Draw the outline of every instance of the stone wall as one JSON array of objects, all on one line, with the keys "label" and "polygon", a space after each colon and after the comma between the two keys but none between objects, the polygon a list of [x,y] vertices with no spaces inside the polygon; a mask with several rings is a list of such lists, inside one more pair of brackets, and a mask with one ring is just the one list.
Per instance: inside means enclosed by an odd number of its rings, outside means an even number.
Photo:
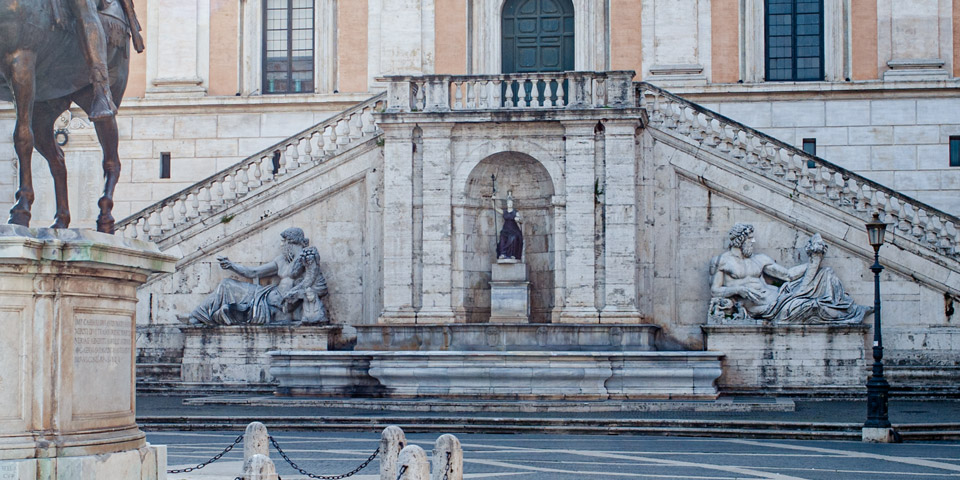
[{"label": "stone wall", "polygon": [[[945,97],[895,95],[878,90],[855,96],[837,96],[825,99],[760,99],[731,96],[730,100],[720,100],[716,94],[704,95],[703,106],[800,148],[805,138],[815,139],[818,156],[884,185],[954,215],[960,213],[960,168],[949,166],[949,136],[960,136],[960,99],[955,96]],[[692,95],[697,102],[699,95]]]},{"label": "stone wall", "polygon": [[[380,247],[378,198],[380,185],[381,151],[371,139],[367,146],[332,159],[276,186],[273,190],[239,203],[214,224],[197,224],[161,247],[168,251],[180,252],[184,257],[174,274],[154,278],[139,290],[138,345],[141,362],[162,362],[177,359],[183,347],[180,318],[185,318],[224,278],[241,278],[220,268],[216,257],[225,256],[243,266],[254,266],[273,260],[280,252],[280,232],[289,227],[300,227],[320,254],[320,265],[330,291],[325,300],[332,323],[350,325],[375,322],[380,310]],[[262,282],[276,281],[266,277]],[[346,336],[354,335],[348,330]]]},{"label": "stone wall", "polygon": [[[655,187],[652,205],[640,208],[648,228],[639,231],[650,251],[650,259],[640,257],[639,277],[653,279],[653,289],[641,291],[643,315],[663,328],[664,334],[689,348],[703,348],[700,325],[705,322],[710,295],[709,260],[724,251],[729,227],[738,222],[754,224],[757,251],[767,254],[780,264],[790,266],[807,261],[802,248],[811,234],[820,232],[829,246],[822,264],[832,268],[855,301],[863,305],[873,305],[872,250],[867,243],[864,228],[852,221],[848,224],[837,222],[836,213],[828,215],[798,192],[783,197],[745,172],[713,177],[703,165],[712,161],[709,155],[682,146],[648,131],[643,152]],[[955,301],[945,290],[958,287],[952,281],[937,283],[918,279],[914,272],[932,269],[914,262],[920,257],[900,255],[896,233],[888,232],[888,244],[881,249],[881,261],[886,268],[881,276],[885,354],[885,360],[892,364],[933,366],[946,369],[943,374],[956,369],[960,352],[959,333],[953,313]],[[905,377],[918,378],[918,372],[904,372]]]}]

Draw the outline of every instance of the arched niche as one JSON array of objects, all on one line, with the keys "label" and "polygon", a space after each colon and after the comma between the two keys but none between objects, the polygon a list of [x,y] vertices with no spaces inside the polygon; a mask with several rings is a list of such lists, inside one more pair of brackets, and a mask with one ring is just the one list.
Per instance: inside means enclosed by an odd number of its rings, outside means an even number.
[{"label": "arched niche", "polygon": [[555,218],[552,202],[554,194],[553,182],[546,168],[535,158],[519,152],[501,152],[486,157],[473,168],[467,179],[462,203],[456,207],[457,222],[456,241],[459,254],[459,273],[462,279],[462,306],[468,323],[486,323],[489,319],[491,266],[494,261],[498,230],[500,220],[492,209],[493,177],[496,177],[497,198],[505,199],[508,191],[512,192],[516,208],[523,216],[524,258],[530,283],[531,323],[549,323],[554,304],[555,266]]}]

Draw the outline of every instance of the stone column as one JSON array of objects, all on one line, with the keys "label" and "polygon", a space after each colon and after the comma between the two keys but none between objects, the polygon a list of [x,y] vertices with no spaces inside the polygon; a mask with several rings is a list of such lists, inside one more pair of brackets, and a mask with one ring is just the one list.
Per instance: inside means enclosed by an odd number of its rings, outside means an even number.
[{"label": "stone column", "polygon": [[423,203],[422,252],[422,305],[417,315],[417,323],[450,323],[455,321],[452,306],[452,163],[451,140],[452,124],[422,124],[422,131],[423,164],[422,193]]},{"label": "stone column", "polygon": [[566,198],[565,219],[565,246],[566,250],[565,267],[565,287],[560,321],[564,323],[596,323],[599,317],[596,305],[595,285],[596,281],[595,240],[595,150],[594,129],[597,121],[592,120],[562,121],[565,131]]},{"label": "stone column", "polygon": [[384,144],[383,207],[383,309],[379,319],[379,323],[414,323],[416,316],[413,306],[413,177],[413,125],[407,124],[381,122],[381,127],[384,132]]},{"label": "stone column", "polygon": [[96,478],[157,480],[165,477],[166,460],[165,449],[148,445],[135,420],[135,322],[138,288],[153,272],[172,272],[176,258],[160,253],[154,244],[86,230],[72,229],[32,229],[4,224],[0,228],[0,340],[0,434],[0,472],[4,478],[51,480],[55,478]]},{"label": "stone column", "polygon": [[150,2],[146,37],[151,41],[147,51],[147,96],[202,96],[206,93],[207,80],[209,76],[209,63],[210,11],[209,0],[160,0]]},{"label": "stone column", "polygon": [[637,159],[635,137],[636,121],[609,121],[605,124],[605,184],[603,194],[605,205],[604,258],[604,305],[601,315],[601,322],[620,323],[633,323],[641,321],[637,306],[637,229],[636,225]]}]

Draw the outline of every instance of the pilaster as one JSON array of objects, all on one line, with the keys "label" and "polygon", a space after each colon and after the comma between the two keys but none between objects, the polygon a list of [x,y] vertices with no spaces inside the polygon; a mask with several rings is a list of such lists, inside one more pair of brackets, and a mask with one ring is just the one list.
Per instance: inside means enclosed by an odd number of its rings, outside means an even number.
[{"label": "pilaster", "polygon": [[383,311],[379,319],[379,323],[413,323],[415,316],[413,305],[413,201],[413,125],[400,123],[394,124],[380,123],[384,133],[383,220]]},{"label": "pilaster", "polygon": [[635,121],[607,121],[605,125],[605,181],[603,196],[605,206],[604,231],[604,283],[603,287],[604,305],[601,314],[601,322],[620,323],[632,323],[641,321],[637,306],[637,233],[636,224],[637,160],[635,134],[637,125]]},{"label": "pilaster", "polygon": [[451,135],[453,124],[432,124],[422,124],[423,191],[422,266],[422,305],[417,315],[417,323],[454,323],[454,314],[452,308],[452,168]]},{"label": "pilaster", "polygon": [[594,136],[595,120],[562,121],[565,131],[564,152],[565,156],[566,198],[565,220],[566,228],[565,288],[563,307],[559,321],[565,323],[592,323],[600,320],[596,305],[595,286],[596,282],[595,237],[595,224],[594,211],[596,207],[595,183],[595,140]]}]

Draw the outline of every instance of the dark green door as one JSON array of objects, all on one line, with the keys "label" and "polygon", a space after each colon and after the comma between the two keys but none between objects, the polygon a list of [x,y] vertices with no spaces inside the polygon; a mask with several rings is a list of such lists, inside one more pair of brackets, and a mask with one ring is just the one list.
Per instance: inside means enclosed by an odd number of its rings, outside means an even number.
[{"label": "dark green door", "polygon": [[569,71],[574,69],[574,12],[571,0],[507,0],[504,5],[502,15],[502,73],[550,72]]}]

